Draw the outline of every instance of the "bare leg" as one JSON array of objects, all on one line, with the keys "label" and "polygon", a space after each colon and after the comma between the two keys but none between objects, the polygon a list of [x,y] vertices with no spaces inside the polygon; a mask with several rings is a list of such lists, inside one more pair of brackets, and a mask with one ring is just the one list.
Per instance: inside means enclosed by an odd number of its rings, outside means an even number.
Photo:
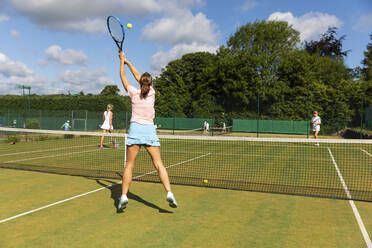
[{"label": "bare leg", "polygon": [[[101,139],[100,143],[100,147],[104,146],[103,145],[104,137],[106,136],[102,136]],[[107,132],[105,131],[107,130],[103,129],[103,133]]]},{"label": "bare leg", "polygon": [[314,134],[315,139],[318,139],[318,135],[319,131],[315,131]]},{"label": "bare leg", "polygon": [[[115,148],[116,148],[116,138],[115,137],[111,137],[112,142]],[[114,133],[114,130],[110,129],[112,130],[109,130],[109,133],[112,134]]]},{"label": "bare leg", "polygon": [[318,140],[318,135],[319,131],[315,131],[314,133],[314,137],[316,140],[316,144],[314,145],[318,146],[319,145]]},{"label": "bare leg", "polygon": [[127,146],[127,156],[126,167],[125,165],[122,181],[122,195],[126,195],[129,189],[129,187],[132,181],[133,167],[134,169],[135,162],[137,155],[140,150],[141,147],[138,145],[134,145],[130,146]]},{"label": "bare leg", "polygon": [[164,187],[167,192],[171,192],[171,189],[168,174],[164,166],[162,161],[160,152],[160,148],[155,146],[146,146],[146,149],[147,151],[150,155],[152,159],[153,164],[159,175],[161,181]]}]

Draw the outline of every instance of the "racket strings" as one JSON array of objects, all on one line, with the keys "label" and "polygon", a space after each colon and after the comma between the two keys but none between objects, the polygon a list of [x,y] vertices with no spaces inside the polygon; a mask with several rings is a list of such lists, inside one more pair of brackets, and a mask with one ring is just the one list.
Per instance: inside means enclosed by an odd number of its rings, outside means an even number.
[{"label": "racket strings", "polygon": [[121,42],[124,38],[124,36],[123,29],[120,23],[114,18],[110,18],[108,23],[109,25],[109,29],[112,36],[117,42]]}]

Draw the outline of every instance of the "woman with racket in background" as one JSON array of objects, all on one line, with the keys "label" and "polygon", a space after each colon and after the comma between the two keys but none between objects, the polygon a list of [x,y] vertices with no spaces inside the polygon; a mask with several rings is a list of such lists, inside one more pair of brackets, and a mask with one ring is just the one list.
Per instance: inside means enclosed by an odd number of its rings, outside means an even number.
[{"label": "woman with racket in background", "polygon": [[[132,180],[132,175],[136,157],[142,145],[143,145],[151,157],[153,164],[157,171],[167,193],[166,199],[171,207],[177,207],[177,203],[171,189],[168,175],[161,158],[160,149],[160,144],[158,139],[153,121],[155,114],[154,106],[155,100],[155,91],[152,86],[152,78],[150,74],[146,72],[141,75],[133,65],[125,58],[124,54],[120,49],[119,53],[120,63],[120,76],[124,87],[131,99],[132,107],[132,116],[130,122],[130,128],[126,143],[127,155],[126,165],[124,169],[122,188],[122,193],[118,207],[119,211],[125,208],[128,202],[127,193]],[[140,89],[133,87],[128,80],[125,74],[124,64],[128,66],[133,75],[140,85]]]},{"label": "woman with racket in background", "polygon": [[[107,106],[107,110],[104,112],[102,118],[104,122],[103,123],[101,126],[101,128],[103,131],[103,133],[106,133],[107,130],[109,133],[113,133],[113,127],[112,122],[113,114],[112,109],[113,111],[113,105],[109,104]],[[100,149],[101,149],[105,148],[103,146],[104,136],[105,138],[104,134],[101,138],[100,145]],[[116,147],[117,149],[117,145],[115,141],[114,137],[112,137],[112,141],[115,149]]]},{"label": "woman with racket in background", "polygon": [[318,138],[319,130],[320,132],[321,119],[318,115],[318,113],[317,111],[313,111],[313,116],[311,120],[313,135],[314,133],[314,137],[316,140],[315,146],[319,146]]}]

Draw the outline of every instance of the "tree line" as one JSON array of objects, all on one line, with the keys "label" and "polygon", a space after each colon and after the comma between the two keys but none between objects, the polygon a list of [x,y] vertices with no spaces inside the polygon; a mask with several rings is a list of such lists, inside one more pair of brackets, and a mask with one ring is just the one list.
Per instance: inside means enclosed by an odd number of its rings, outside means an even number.
[{"label": "tree line", "polygon": [[229,119],[237,118],[246,119],[259,118],[264,119],[297,120],[309,120],[312,110],[318,110],[326,123],[326,132],[331,133],[352,125],[360,125],[362,98],[365,106],[372,105],[372,61],[372,46],[369,42],[361,68],[349,69],[343,61],[349,51],[342,51],[342,42],[346,36],[337,37],[336,28],[330,28],[321,36],[319,41],[311,41],[300,45],[299,33],[285,22],[271,21],[257,21],[240,27],[216,53],[199,52],[184,55],[181,59],[170,62],[155,81],[155,87],[157,91],[156,110],[158,115],[184,117],[212,117],[217,119],[223,117]]},{"label": "tree line", "polygon": [[0,109],[3,110],[9,109],[10,111],[16,109],[23,110],[26,104],[26,109],[47,110],[86,110],[90,111],[101,112],[106,109],[107,104],[113,104],[115,111],[131,112],[131,104],[129,96],[121,96],[118,94],[119,90],[117,86],[113,85],[108,85],[97,95],[90,94],[86,95],[82,92],[77,95],[32,95],[23,97],[18,95],[6,95],[0,96]]}]

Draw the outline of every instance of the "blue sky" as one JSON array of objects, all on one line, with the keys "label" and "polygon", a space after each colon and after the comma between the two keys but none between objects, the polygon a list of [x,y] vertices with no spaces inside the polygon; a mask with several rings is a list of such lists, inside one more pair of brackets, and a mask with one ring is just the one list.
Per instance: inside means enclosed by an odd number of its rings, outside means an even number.
[{"label": "blue sky", "polygon": [[[127,30],[124,48],[126,55],[141,72],[148,71],[154,75],[158,75],[163,67],[170,61],[190,52],[203,51],[215,52],[218,47],[225,44],[229,37],[240,26],[256,20],[285,20],[300,32],[302,41],[316,39],[331,26],[338,26],[338,35],[346,35],[344,50],[350,50],[346,63],[349,67],[359,66],[363,57],[363,53],[369,40],[369,35],[372,31],[372,0],[327,0],[300,1],[290,0],[232,0],[228,1],[216,0],[103,0],[99,1],[81,0],[0,0],[0,94],[21,94],[16,85],[21,84],[33,87],[31,92],[40,94],[77,93],[82,90],[86,93],[99,93],[105,85],[116,84],[122,89],[119,77],[117,49],[106,30],[106,17],[111,14],[119,16],[125,24],[131,22],[134,28]],[[136,86],[134,79],[130,76],[130,81]]]}]

